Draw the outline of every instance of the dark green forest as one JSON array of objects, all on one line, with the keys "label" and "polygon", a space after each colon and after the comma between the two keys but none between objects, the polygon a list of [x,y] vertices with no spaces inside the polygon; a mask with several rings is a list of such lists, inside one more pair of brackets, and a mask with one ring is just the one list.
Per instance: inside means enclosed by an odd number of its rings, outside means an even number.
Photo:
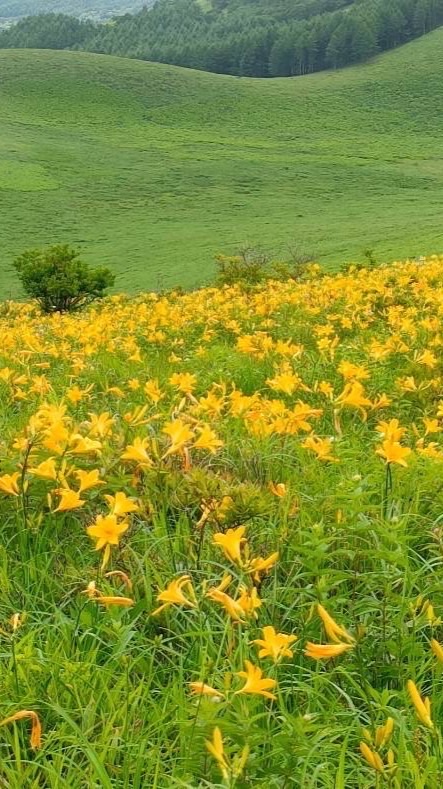
[{"label": "dark green forest", "polygon": [[268,77],[301,75],[331,68],[337,68],[369,59],[379,52],[387,50],[420,36],[443,24],[443,0],[320,0],[159,0],[152,9],[146,8],[134,15],[127,14],[106,24],[99,25],[58,14],[48,14],[25,18],[12,28],[0,34],[0,47],[70,48],[142,59],[239,76]]}]

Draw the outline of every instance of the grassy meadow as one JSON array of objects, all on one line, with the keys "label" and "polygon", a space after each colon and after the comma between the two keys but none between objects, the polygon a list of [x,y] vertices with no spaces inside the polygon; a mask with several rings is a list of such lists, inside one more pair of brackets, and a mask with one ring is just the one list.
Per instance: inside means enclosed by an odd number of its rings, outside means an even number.
[{"label": "grassy meadow", "polygon": [[113,296],[77,315],[41,316],[31,304],[4,301],[0,314],[0,512],[2,535],[0,546],[0,785],[13,789],[157,788],[186,787],[362,789],[440,786],[442,777],[443,555],[442,507],[443,418],[442,369],[443,257],[326,275],[314,265],[300,281],[275,281],[254,287],[210,287],[185,294]]},{"label": "grassy meadow", "polygon": [[211,280],[214,253],[231,253],[244,243],[262,245],[279,257],[295,244],[316,255],[328,268],[361,257],[364,249],[372,248],[380,261],[432,253],[442,249],[441,209],[443,190],[441,116],[442,112],[443,30],[439,30],[368,64],[332,73],[322,73],[302,78],[266,80],[241,79],[110,57],[78,53],[4,50],[0,52],[0,206],[2,222],[2,244],[0,254],[0,298],[20,295],[11,270],[11,259],[26,248],[66,242],[79,246],[88,262],[108,264],[118,273],[117,290],[190,286]]}]

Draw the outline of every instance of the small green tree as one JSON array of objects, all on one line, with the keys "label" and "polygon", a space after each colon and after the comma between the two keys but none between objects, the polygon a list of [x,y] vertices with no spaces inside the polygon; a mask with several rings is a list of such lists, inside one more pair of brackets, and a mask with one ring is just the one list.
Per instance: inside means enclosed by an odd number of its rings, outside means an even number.
[{"label": "small green tree", "polygon": [[36,299],[44,313],[61,312],[69,312],[81,309],[94,300],[103,297],[106,289],[113,286],[116,277],[106,268],[93,269],[79,259],[79,252],[66,245],[55,245],[46,249],[38,250],[27,250],[13,261],[24,290],[29,297]]}]

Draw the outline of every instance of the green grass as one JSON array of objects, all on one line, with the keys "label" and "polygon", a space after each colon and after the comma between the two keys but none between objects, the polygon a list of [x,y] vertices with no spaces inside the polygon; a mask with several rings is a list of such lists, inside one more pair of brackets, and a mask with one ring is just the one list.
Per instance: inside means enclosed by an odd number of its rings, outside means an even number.
[{"label": "green grass", "polygon": [[[6,789],[439,789],[443,762],[443,662],[431,649],[433,638],[443,647],[443,422],[441,336],[443,257],[255,288],[198,289],[187,294],[116,296],[79,314],[42,316],[30,305],[16,303],[0,306],[0,784]],[[102,556],[86,528],[111,509],[112,497],[123,492],[137,505],[106,568],[128,575],[132,588],[100,571]],[[329,645],[332,639],[320,620],[319,602],[355,640],[351,649],[334,660],[317,662],[304,653],[309,642]],[[238,604],[242,585],[262,599],[256,615],[235,623],[209,593],[228,573],[233,576],[226,590]],[[250,748],[243,775],[225,780],[204,744],[218,726],[231,758]],[[398,768],[377,775],[360,753],[359,744],[391,718],[395,724],[390,743],[375,743],[376,754],[388,765],[388,747]],[[159,592],[185,573],[192,578],[197,606],[174,605],[155,615]],[[244,660],[251,660],[275,686],[276,700],[240,693]],[[277,665],[253,643],[268,626],[298,638]],[[78,472],[97,472],[102,484],[82,493],[82,506],[67,512],[57,511],[63,486],[78,491]],[[410,679],[431,703],[432,728],[420,723],[406,689]],[[2,723],[23,709],[38,714],[44,730],[40,749],[30,747],[30,722]],[[245,526],[241,560],[232,561],[221,548],[221,534]],[[133,607],[105,606],[84,592],[92,581],[104,596],[131,596]],[[381,456],[387,435],[407,453],[406,465],[386,464]],[[204,424],[224,443],[214,454],[195,445]],[[137,438],[144,440],[150,463],[142,467],[124,457]],[[222,694],[218,703],[192,695],[189,683],[204,681]],[[272,555],[276,564],[252,583],[249,561]],[[190,430],[183,449],[170,447],[170,428],[181,422]],[[332,459],[320,459],[305,442],[314,436],[327,442]],[[361,379],[364,409],[343,397]],[[284,371],[300,381],[291,394],[276,377]],[[311,435],[294,418],[302,399]],[[41,476],[41,465],[53,458],[52,480]],[[155,377],[162,396],[156,404],[149,394]],[[78,454],[79,435],[96,443]],[[9,474],[15,474],[18,496],[8,488]]]},{"label": "green grass", "polygon": [[39,51],[0,51],[0,204],[2,227],[0,258],[0,296],[18,295],[10,261],[26,247],[69,241],[83,249],[88,262],[109,264],[118,274],[117,289],[125,290],[201,283],[211,277],[213,254],[232,251],[244,243],[260,244],[281,255],[294,242],[321,255],[327,266],[362,257],[363,249],[373,247],[377,257],[386,259],[432,252],[442,249],[441,207],[443,200],[443,137],[441,133],[443,60],[443,29],[364,66],[295,79],[265,80],[240,79],[98,55]]}]

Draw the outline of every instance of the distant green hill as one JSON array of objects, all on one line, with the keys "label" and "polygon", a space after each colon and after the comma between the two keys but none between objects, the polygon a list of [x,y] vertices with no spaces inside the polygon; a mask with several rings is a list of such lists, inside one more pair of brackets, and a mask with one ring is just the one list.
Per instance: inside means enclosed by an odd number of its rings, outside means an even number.
[{"label": "distant green hill", "polygon": [[295,243],[323,255],[326,266],[360,258],[369,246],[380,260],[443,251],[443,136],[440,129],[443,110],[443,30],[439,30],[364,66],[292,79],[258,80],[221,76],[124,59],[77,53],[21,50],[0,52],[0,207],[2,243],[0,249],[0,296],[16,294],[11,268],[12,256],[25,248],[63,241],[83,247],[87,261],[110,264],[119,275],[119,290],[201,283],[211,275],[213,253],[233,250],[242,243],[261,244],[278,252]]},{"label": "distant green hill", "polygon": [[[151,7],[100,25],[77,26],[73,20],[55,13],[25,18],[17,25],[0,35],[0,48],[29,48],[74,49],[134,58],[238,76],[270,77],[303,75],[331,68],[337,68],[366,61],[381,52],[389,50],[421,36],[443,25],[443,0],[319,0],[157,0]],[[57,13],[66,9],[66,0],[45,0]],[[72,8],[78,11],[81,5],[107,0],[82,0]]]}]

